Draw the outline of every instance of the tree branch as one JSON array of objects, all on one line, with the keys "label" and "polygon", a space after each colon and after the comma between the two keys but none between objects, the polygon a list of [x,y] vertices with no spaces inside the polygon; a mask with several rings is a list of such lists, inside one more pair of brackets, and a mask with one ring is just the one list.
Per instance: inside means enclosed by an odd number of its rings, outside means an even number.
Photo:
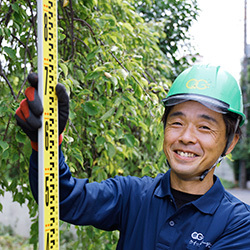
[{"label": "tree branch", "polygon": [[87,26],[91,33],[97,46],[98,46],[98,42],[97,41],[96,36],[92,28],[85,20],[78,18],[74,18],[75,22],[76,21],[82,22],[85,26]]},{"label": "tree branch", "polygon": [[70,0],[70,19],[71,17],[70,21],[70,25],[71,39],[71,47],[72,47],[71,49],[72,57],[74,57],[75,50],[74,47],[75,49],[74,42],[74,13],[72,4],[72,0]]},{"label": "tree branch", "polygon": [[[120,66],[127,72],[131,75],[131,76],[141,88],[152,102],[153,102],[153,101],[149,94],[148,93],[143,87],[140,83],[130,71],[129,73],[129,71],[118,59],[113,53],[114,52],[110,51],[109,52],[111,55]],[[105,46],[103,45],[105,45],[101,40],[101,45]]]},{"label": "tree branch", "polygon": [[10,113],[9,118],[5,131],[3,139],[4,142],[6,140],[7,134],[9,127],[12,117],[12,113]]},{"label": "tree branch", "polygon": [[11,93],[15,100],[17,100],[17,99],[11,84],[8,79],[4,73],[2,69],[2,65],[0,60],[0,76],[2,76],[8,85],[11,91]]}]

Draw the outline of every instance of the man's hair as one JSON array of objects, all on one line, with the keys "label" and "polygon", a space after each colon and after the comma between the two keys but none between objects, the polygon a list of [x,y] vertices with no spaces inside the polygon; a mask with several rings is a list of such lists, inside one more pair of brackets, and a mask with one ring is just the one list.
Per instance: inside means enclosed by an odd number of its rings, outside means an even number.
[{"label": "man's hair", "polygon": [[228,112],[227,114],[223,114],[223,118],[226,126],[226,137],[229,138],[231,134],[238,134],[240,138],[242,134],[242,131],[239,125],[239,115],[234,114],[236,113]]}]

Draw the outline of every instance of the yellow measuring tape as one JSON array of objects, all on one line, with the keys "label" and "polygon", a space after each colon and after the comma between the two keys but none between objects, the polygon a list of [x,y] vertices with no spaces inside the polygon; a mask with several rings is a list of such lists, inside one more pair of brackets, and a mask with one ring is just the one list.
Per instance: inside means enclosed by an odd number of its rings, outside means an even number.
[{"label": "yellow measuring tape", "polygon": [[58,169],[58,140],[59,136],[58,131],[58,103],[55,89],[57,82],[57,0],[52,0],[50,1],[43,0],[37,1],[38,13],[38,77],[39,81],[38,86],[38,92],[43,104],[44,109],[42,119],[42,127],[39,131],[38,135],[39,141],[38,149],[39,169],[39,250],[48,249],[59,249],[59,193],[58,182],[59,178]]}]

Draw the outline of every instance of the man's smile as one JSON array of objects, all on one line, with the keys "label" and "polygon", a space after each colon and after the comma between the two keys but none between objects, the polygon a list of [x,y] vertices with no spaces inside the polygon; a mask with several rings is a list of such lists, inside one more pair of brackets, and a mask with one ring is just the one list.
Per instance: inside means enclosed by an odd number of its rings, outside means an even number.
[{"label": "man's smile", "polygon": [[193,153],[189,152],[186,152],[178,150],[174,152],[183,157],[191,158],[195,158],[197,155]]}]

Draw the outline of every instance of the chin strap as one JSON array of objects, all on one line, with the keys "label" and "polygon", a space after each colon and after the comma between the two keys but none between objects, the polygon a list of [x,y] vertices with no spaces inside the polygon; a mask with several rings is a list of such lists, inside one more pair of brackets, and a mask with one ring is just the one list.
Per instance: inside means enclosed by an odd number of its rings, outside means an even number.
[{"label": "chin strap", "polygon": [[204,179],[210,171],[220,163],[224,158],[223,156],[220,156],[218,160],[215,162],[213,166],[203,172],[201,176],[197,176],[197,180],[198,179],[201,181],[205,180]]},{"label": "chin strap", "polygon": [[238,117],[237,120],[234,131],[235,132],[230,135],[229,135],[226,146],[222,154],[212,167],[204,171],[201,176],[197,177],[198,180],[198,177],[200,181],[203,181],[207,174],[218,164],[223,160],[229,147],[231,144],[234,138],[235,134],[240,122],[240,117]]},{"label": "chin strap", "polygon": [[[189,179],[187,179],[191,181],[192,180],[198,180],[203,181],[204,179],[210,171],[218,165],[224,158],[224,156],[220,156],[216,162],[208,169],[203,172],[200,176],[197,176]],[[167,159],[166,158],[166,162],[169,167],[170,169],[171,167]]]}]

